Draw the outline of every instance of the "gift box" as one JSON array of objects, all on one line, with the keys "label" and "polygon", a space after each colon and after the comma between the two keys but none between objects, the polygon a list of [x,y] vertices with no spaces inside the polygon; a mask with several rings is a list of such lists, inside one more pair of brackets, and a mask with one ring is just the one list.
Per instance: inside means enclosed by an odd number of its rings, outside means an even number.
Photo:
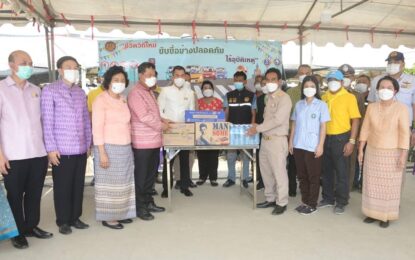
[{"label": "gift box", "polygon": [[247,133],[248,129],[253,125],[247,124],[234,124],[230,125],[230,145],[233,146],[238,146],[255,145],[259,145],[260,141],[259,135],[258,133],[252,136],[248,136]]},{"label": "gift box", "polygon": [[197,146],[224,145],[229,145],[230,141],[230,124],[226,122],[196,122],[195,125],[195,143]]},{"label": "gift box", "polygon": [[225,115],[224,111],[214,111],[190,110],[186,110],[185,113],[185,122],[225,122]]},{"label": "gift box", "polygon": [[194,123],[171,123],[169,129],[163,132],[163,145],[166,146],[194,146],[195,138],[195,128]]}]

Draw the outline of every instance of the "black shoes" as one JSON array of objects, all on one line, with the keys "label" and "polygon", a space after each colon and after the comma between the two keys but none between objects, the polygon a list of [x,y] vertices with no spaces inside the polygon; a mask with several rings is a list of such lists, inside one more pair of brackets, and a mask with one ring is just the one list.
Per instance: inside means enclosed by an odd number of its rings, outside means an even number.
[{"label": "black shoes", "polygon": [[110,224],[106,221],[102,221],[102,225],[111,229],[122,229],[125,227],[120,223],[119,222],[116,224]]},{"label": "black shoes", "polygon": [[243,179],[242,184],[244,188],[248,188],[248,181],[244,180]]},{"label": "black shoes", "polygon": [[62,224],[64,225],[59,226],[59,232],[62,234],[67,235],[72,233],[72,231],[71,227],[67,224]]},{"label": "black shoes", "polygon": [[27,239],[22,235],[20,235],[13,238],[11,238],[12,245],[16,248],[19,249],[24,249],[29,247]]},{"label": "black shoes", "polygon": [[223,184],[223,187],[228,188],[226,187],[231,187],[231,186],[235,185],[235,182],[229,179]]},{"label": "black shoes", "polygon": [[181,193],[183,193],[186,197],[190,197],[194,195],[193,194],[189,189],[181,189]]},{"label": "black shoes", "polygon": [[118,220],[119,223],[124,224],[129,224],[133,222],[133,220],[131,219],[126,219],[122,220]]},{"label": "black shoes", "polygon": [[291,191],[289,193],[289,197],[296,197],[297,193],[294,191],[295,192]]},{"label": "black shoes", "polygon": [[137,212],[137,217],[143,220],[148,221],[153,220],[154,218],[154,216],[146,209],[139,209]]},{"label": "black shoes", "polygon": [[276,205],[272,213],[272,215],[279,215],[283,214],[286,210],[287,206],[282,206]]},{"label": "black shoes", "polygon": [[258,182],[260,183],[257,183],[256,189],[259,190],[265,189],[264,188],[264,184],[262,182]]},{"label": "black shoes", "polygon": [[190,181],[189,187],[192,188],[197,188],[197,185],[192,181]]},{"label": "black shoes", "polygon": [[77,229],[85,229],[89,228],[89,225],[85,223],[78,219],[72,223],[71,226]]},{"label": "black shoes", "polygon": [[367,224],[373,223],[377,220],[369,217],[367,217],[362,221],[365,223],[369,223]]},{"label": "black shoes", "polygon": [[201,179],[197,181],[196,184],[200,186],[204,184],[206,181],[207,180],[203,180]]},{"label": "black shoes", "polygon": [[176,181],[174,188],[177,190],[179,190],[181,185],[179,181]]},{"label": "black shoes", "polygon": [[163,212],[165,211],[165,208],[164,207],[160,207],[155,204],[154,202],[150,202],[149,204],[148,202],[147,209],[150,212],[156,213]]},{"label": "black shoes", "polygon": [[264,201],[266,202],[259,203],[256,205],[258,209],[259,208],[265,208],[274,207],[276,206],[275,201],[273,202]]},{"label": "black shoes", "polygon": [[383,222],[384,221],[380,221],[379,226],[383,228],[387,228],[389,225],[389,221]]},{"label": "black shoes", "polygon": [[215,187],[218,186],[218,182],[215,180],[211,181],[210,180],[211,186]]},{"label": "black shoes", "polygon": [[27,237],[35,237],[41,239],[47,239],[53,237],[53,234],[49,232],[47,232],[37,227],[36,227],[30,232],[28,232],[24,235]]},{"label": "black shoes", "polygon": [[163,190],[162,194],[161,192],[161,197],[163,198],[167,198],[168,196],[168,191],[167,190]]}]

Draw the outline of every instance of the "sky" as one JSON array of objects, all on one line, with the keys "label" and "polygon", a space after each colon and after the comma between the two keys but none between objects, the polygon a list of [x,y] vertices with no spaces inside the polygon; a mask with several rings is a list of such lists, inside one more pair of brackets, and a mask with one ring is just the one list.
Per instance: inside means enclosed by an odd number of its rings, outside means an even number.
[{"label": "sky", "polygon": [[[354,47],[350,42],[341,48],[331,43],[329,43],[324,46],[317,46],[311,43],[307,43],[303,48],[303,64],[309,64],[313,66],[330,66],[337,67],[347,62],[354,67],[386,67],[385,59],[391,51],[396,50],[403,52],[405,56],[407,69],[415,64],[415,50],[401,46],[397,49],[392,49],[384,45],[380,48],[372,48],[368,44],[362,47]],[[157,38],[157,36],[149,35],[143,32],[138,32],[134,34],[126,35],[119,30],[115,30],[110,33],[100,33],[96,28],[94,31],[95,39],[91,40],[91,29],[84,31],[77,31],[71,26],[66,26],[55,29],[55,42],[56,60],[60,57],[66,55],[75,56],[83,67],[93,67],[98,65],[98,47],[97,40],[102,40],[110,38],[114,39],[118,38],[120,39]],[[42,27],[40,34],[36,26],[35,28],[30,23],[22,27],[16,27],[10,24],[3,24],[0,28],[0,70],[8,70],[7,58],[9,53],[17,49],[21,49],[27,51],[31,56],[34,62],[34,66],[43,67],[47,67],[46,41]],[[299,54],[299,46],[293,41],[283,45],[283,62],[285,67],[297,67],[300,61]]]}]

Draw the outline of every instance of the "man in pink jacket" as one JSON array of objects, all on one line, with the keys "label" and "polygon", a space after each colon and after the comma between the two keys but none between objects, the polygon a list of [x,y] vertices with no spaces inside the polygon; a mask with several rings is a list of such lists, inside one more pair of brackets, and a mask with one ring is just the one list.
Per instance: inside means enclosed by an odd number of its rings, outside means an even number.
[{"label": "man in pink jacket", "polygon": [[155,67],[153,63],[145,62],[138,67],[139,81],[135,87],[131,91],[128,97],[128,104],[131,114],[131,125],[132,143],[135,161],[135,168],[134,172],[135,178],[136,202],[137,217],[146,220],[151,220],[155,218],[150,212],[163,212],[165,209],[156,205],[152,196],[152,190],[155,180],[155,176],[159,163],[159,152],[162,145],[162,130],[168,129],[168,122],[163,120],[160,116],[160,112],[154,95],[150,88],[156,85],[157,80],[155,76]]}]

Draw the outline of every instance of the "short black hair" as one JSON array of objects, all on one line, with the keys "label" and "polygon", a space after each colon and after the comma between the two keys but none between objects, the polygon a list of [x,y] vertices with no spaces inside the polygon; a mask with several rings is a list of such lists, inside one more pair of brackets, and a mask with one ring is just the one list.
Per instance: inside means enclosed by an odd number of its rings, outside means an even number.
[{"label": "short black hair", "polygon": [[204,80],[201,85],[201,90],[203,90],[203,86],[206,85],[210,85],[213,90],[214,90],[214,86],[212,82],[209,80]]},{"label": "short black hair", "polygon": [[245,81],[246,79],[247,81],[247,77],[246,73],[245,73],[242,71],[237,71],[233,76],[234,78],[239,77],[243,77]]},{"label": "short black hair", "polygon": [[184,67],[179,65],[178,66],[174,66],[173,70],[172,71],[172,75],[174,75],[174,72],[177,70],[181,70],[185,72],[186,74],[186,71]]},{"label": "short black hair", "polygon": [[376,87],[376,90],[378,90],[382,81],[391,81],[393,85],[395,91],[398,92],[399,92],[400,87],[398,81],[394,78],[390,76],[385,76],[379,80]]},{"label": "short black hair", "polygon": [[266,74],[272,73],[276,73],[278,77],[279,81],[282,77],[282,75],[279,69],[272,67],[273,68],[269,68],[265,73],[265,77],[268,75]]},{"label": "short black hair", "polygon": [[185,75],[190,76],[192,75],[188,72],[186,71],[185,71]]},{"label": "short black hair", "polygon": [[141,74],[145,72],[147,70],[145,69],[151,68],[155,70],[155,65],[152,63],[148,62],[145,62],[141,63],[138,67],[138,73]]},{"label": "short black hair", "polygon": [[128,75],[122,66],[112,66],[106,71],[103,77],[104,77],[104,80],[102,85],[104,89],[108,90],[112,80],[113,76],[114,76],[121,73],[122,74],[124,75],[125,79],[125,85],[127,88],[129,84]]},{"label": "short black hair", "polygon": [[301,86],[301,99],[307,98],[306,97],[303,92],[305,83],[309,82],[310,81],[314,83],[316,87],[316,92],[315,96],[317,99],[321,99],[320,88],[319,80],[316,77],[312,75],[310,76],[306,76],[303,80]]},{"label": "short black hair", "polygon": [[371,78],[367,75],[366,74],[362,74],[358,76],[357,79],[360,78],[365,78],[370,82],[371,82]]},{"label": "short black hair", "polygon": [[199,128],[201,131],[203,127],[207,128],[207,125],[205,123],[201,123],[203,124],[200,124]]},{"label": "short black hair", "polygon": [[75,62],[79,67],[79,63],[78,62],[74,57],[70,56],[65,56],[61,57],[60,59],[58,59],[57,63],[57,67],[58,69],[62,68],[63,63],[70,60]]}]

